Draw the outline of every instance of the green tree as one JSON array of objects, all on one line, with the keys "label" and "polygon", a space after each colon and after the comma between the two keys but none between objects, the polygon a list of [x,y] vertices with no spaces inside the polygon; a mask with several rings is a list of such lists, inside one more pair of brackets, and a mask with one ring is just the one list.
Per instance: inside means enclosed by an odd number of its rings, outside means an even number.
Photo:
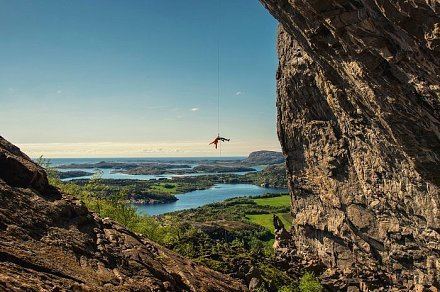
[{"label": "green tree", "polygon": [[59,180],[59,178],[57,170],[52,166],[50,159],[45,158],[42,156],[38,157],[35,162],[46,171],[48,179],[51,184],[54,182]]}]

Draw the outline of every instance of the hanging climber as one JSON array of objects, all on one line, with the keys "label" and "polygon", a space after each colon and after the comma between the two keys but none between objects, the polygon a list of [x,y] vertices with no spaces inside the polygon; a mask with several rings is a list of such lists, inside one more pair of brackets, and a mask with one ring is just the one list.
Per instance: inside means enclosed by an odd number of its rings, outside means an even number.
[{"label": "hanging climber", "polygon": [[209,145],[213,144],[215,145],[215,149],[219,148],[218,147],[218,143],[221,142],[230,141],[230,139],[225,138],[219,136],[221,135],[218,135]]}]

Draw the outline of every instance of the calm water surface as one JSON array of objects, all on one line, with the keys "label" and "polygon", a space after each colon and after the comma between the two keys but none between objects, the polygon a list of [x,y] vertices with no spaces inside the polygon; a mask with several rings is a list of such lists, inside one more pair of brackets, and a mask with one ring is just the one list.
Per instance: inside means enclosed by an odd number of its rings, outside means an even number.
[{"label": "calm water surface", "polygon": [[[50,160],[51,164],[60,172],[71,171],[83,171],[93,173],[100,171],[102,174],[101,178],[106,179],[122,179],[145,180],[164,178],[182,177],[189,176],[216,175],[220,173],[200,173],[178,174],[145,175],[135,175],[120,173],[116,172],[116,169],[102,168],[94,168],[83,169],[79,168],[71,169],[60,169],[57,167],[64,164],[68,165],[73,163],[77,164],[90,163],[97,163],[102,161],[111,162],[134,163],[156,162],[163,163],[187,164],[193,167],[199,165],[199,162],[214,161],[235,161],[245,159],[242,157],[191,157],[187,158],[55,158]],[[68,181],[78,179],[88,179],[92,176],[84,176],[82,177],[67,178],[62,181]],[[256,171],[260,171],[264,168],[261,166],[252,166]],[[243,175],[250,172],[234,172],[234,174]]]},{"label": "calm water surface", "polygon": [[[156,215],[203,206],[212,203],[222,201],[229,198],[244,196],[256,196],[268,193],[287,193],[286,189],[263,188],[252,184],[218,184],[209,189],[195,191],[177,195],[178,201],[172,203],[151,205],[134,205],[140,214]],[[219,158],[215,157],[209,158],[202,158],[103,158],[59,159],[51,159],[52,164],[56,169],[60,164],[81,163],[96,163],[101,161],[124,162],[154,162],[179,163],[189,164],[193,167],[206,160],[236,160],[245,159],[242,157],[223,157]],[[174,174],[154,175],[134,175],[119,173],[115,173],[113,169],[104,169],[57,169],[60,171],[65,171],[80,170],[90,172],[102,171],[102,179],[124,179],[145,180],[183,176],[218,175],[218,173],[202,173],[179,175]],[[84,177],[80,177],[65,179],[66,180],[90,178],[89,175]],[[261,171],[263,167],[257,166],[253,166],[257,171]],[[237,172],[240,176],[248,172]]]},{"label": "calm water surface", "polygon": [[[124,179],[141,180],[145,180],[165,178],[169,179],[175,177],[195,176],[212,175],[218,175],[223,173],[206,173],[208,172],[200,173],[176,174],[172,174],[150,175],[134,175],[115,172],[114,173],[115,169],[107,169],[99,168],[95,169],[56,169],[61,172],[70,171],[84,171],[92,173],[96,172],[99,170],[102,174],[101,179]],[[62,180],[67,181],[78,179],[88,179],[92,176],[85,176],[81,177],[68,178]],[[231,174],[244,175],[250,172],[234,172]],[[253,166],[257,171],[261,171],[263,167],[257,166]]]},{"label": "calm water surface", "polygon": [[243,196],[256,196],[268,193],[287,193],[286,189],[263,188],[252,184],[218,184],[211,188],[204,190],[198,190],[175,196],[180,200],[174,202],[165,204],[145,205],[136,204],[135,206],[140,214],[156,215],[193,208],[196,208],[208,204],[225,200],[226,199]]}]

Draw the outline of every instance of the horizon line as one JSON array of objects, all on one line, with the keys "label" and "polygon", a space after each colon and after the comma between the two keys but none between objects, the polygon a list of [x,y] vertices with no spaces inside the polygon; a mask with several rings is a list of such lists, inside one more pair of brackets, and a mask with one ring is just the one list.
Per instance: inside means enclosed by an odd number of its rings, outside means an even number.
[{"label": "horizon line", "polygon": [[264,150],[281,152],[281,148],[278,143],[268,142],[252,143],[234,142],[223,144],[221,153],[206,143],[198,142],[189,143],[185,142],[164,143],[164,142],[153,143],[109,142],[88,142],[66,143],[15,143],[20,149],[30,157],[61,158],[159,158],[174,158],[197,157],[243,157],[248,156],[252,152]]}]

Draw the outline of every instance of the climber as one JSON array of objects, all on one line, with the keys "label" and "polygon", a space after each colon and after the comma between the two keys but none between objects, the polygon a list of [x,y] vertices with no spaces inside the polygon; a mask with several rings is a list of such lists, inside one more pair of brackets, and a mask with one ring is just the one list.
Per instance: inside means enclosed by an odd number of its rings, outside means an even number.
[{"label": "climber", "polygon": [[216,149],[218,148],[218,144],[220,141],[223,142],[228,141],[229,143],[230,139],[224,138],[219,136],[219,135],[208,145],[214,144]]}]

